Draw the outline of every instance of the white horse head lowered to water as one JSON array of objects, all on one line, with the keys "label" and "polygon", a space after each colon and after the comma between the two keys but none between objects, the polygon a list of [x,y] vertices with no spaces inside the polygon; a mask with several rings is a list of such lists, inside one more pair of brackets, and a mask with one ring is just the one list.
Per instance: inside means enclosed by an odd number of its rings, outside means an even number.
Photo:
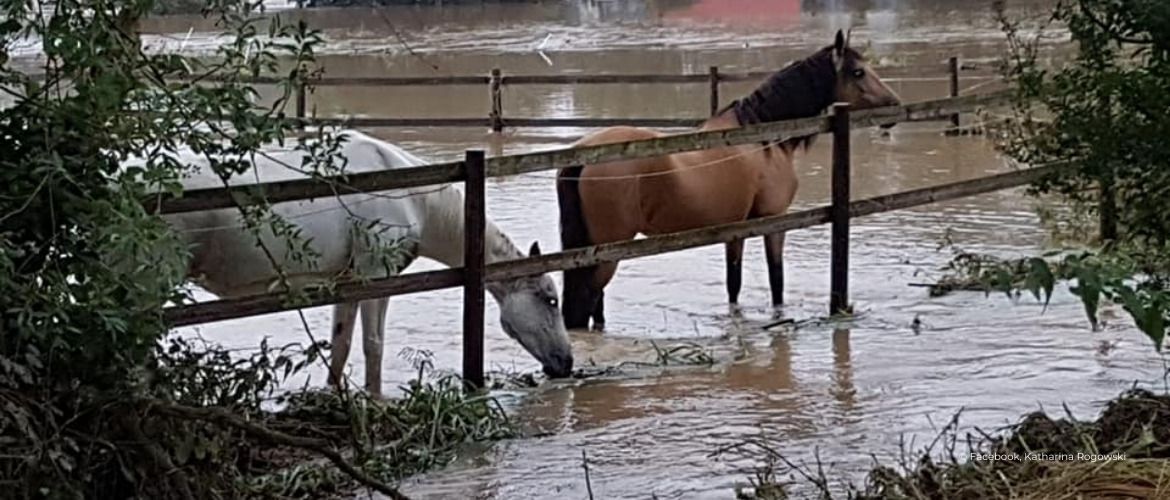
[{"label": "white horse head lowered to water", "polygon": [[[371,246],[369,235],[354,231],[355,224],[374,228],[380,239],[405,240],[406,263],[423,256],[453,268],[463,266],[464,242],[463,194],[451,184],[364,194],[349,194],[313,200],[276,203],[271,210],[296,227],[317,253],[314,267],[290,257],[284,239],[264,230],[262,240],[294,287],[331,279],[352,272],[372,279],[391,275],[374,254],[380,250]],[[189,275],[206,290],[222,298],[266,292],[280,278],[270,259],[244,224],[237,208],[165,215],[167,221],[192,248]],[[555,377],[569,376],[573,366],[571,347],[559,309],[555,284],[548,274],[487,283],[486,289],[499,304],[501,327],[541,363],[546,374]],[[330,370],[331,384],[341,380],[359,307],[361,311],[366,365],[366,388],[372,395],[381,396],[381,366],[388,297],[333,306],[333,351]],[[427,163],[399,147],[355,131],[348,131],[341,152],[348,173],[420,166]],[[232,178],[232,185],[305,178],[300,169],[305,152],[275,149],[255,157],[254,170]],[[485,233],[486,259],[488,263],[524,258],[524,254],[489,218]],[[183,181],[185,189],[222,187],[222,182],[200,158],[193,161],[200,173]],[[528,255],[539,255],[539,246],[534,242]]]}]

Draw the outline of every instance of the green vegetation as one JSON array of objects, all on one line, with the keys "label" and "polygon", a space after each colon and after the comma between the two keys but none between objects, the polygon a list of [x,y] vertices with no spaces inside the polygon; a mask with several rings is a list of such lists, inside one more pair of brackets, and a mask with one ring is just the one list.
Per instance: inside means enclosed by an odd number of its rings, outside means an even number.
[{"label": "green vegetation", "polygon": [[[1134,389],[1111,402],[1099,418],[1092,421],[1077,421],[1070,415],[1056,421],[1040,411],[1028,415],[1000,437],[986,434],[959,436],[956,429],[958,414],[924,450],[904,450],[897,466],[876,465],[867,475],[862,485],[837,484],[827,476],[824,465],[818,460],[814,465],[793,463],[779,451],[781,445],[766,438],[754,439],[721,452],[764,456],[764,464],[751,480],[751,488],[738,491],[739,500],[776,500],[794,498],[869,500],[974,500],[997,499],[1030,500],[1069,500],[1087,498],[1161,499],[1170,494],[1170,397]],[[816,493],[793,496],[798,489]]]},{"label": "green vegetation", "polygon": [[1170,135],[1170,4],[1156,0],[1081,0],[1061,2],[1051,19],[1068,29],[1077,48],[1075,59],[1056,70],[1037,65],[1037,48],[1043,32],[1030,39],[1023,36],[1020,22],[1008,19],[997,1],[997,15],[1007,35],[1010,47],[1004,74],[1018,88],[1017,121],[1002,131],[1000,144],[1008,157],[1032,165],[1066,163],[1068,167],[1034,185],[1032,194],[1055,196],[1071,205],[1073,214],[1096,213],[1100,222],[1101,245],[1074,252],[1053,263],[1042,259],[1029,259],[1024,267],[1014,263],[980,269],[979,276],[997,275],[996,290],[1026,289],[1050,295],[1052,278],[1073,282],[1072,291],[1084,302],[1087,315],[1095,326],[1097,308],[1104,299],[1121,304],[1160,352],[1170,314],[1166,285],[1170,276],[1170,218],[1160,202],[1170,190],[1170,169],[1158,138]]},{"label": "green vegetation", "polygon": [[[1067,0],[1059,4],[1050,21],[1068,28],[1077,49],[1075,59],[1055,70],[1038,64],[1039,43],[1045,38],[1044,28],[1030,38],[1023,35],[1022,22],[1006,18],[1001,1],[996,3],[996,14],[1007,36],[1009,52],[1003,74],[1016,87],[1015,121],[999,130],[999,146],[1009,158],[1028,165],[1064,164],[1068,166],[1036,183],[1029,192],[1042,199],[1063,202],[1066,210],[1044,209],[1042,217],[1054,231],[1053,240],[1064,243],[1078,239],[1084,244],[1050,252],[1043,256],[1009,261],[959,252],[948,267],[948,274],[932,290],[933,294],[962,289],[997,290],[1014,296],[1027,289],[1039,300],[1049,301],[1056,280],[1071,282],[1070,290],[1083,301],[1089,321],[1096,327],[1098,307],[1106,300],[1121,305],[1160,353],[1170,320],[1170,214],[1161,205],[1170,189],[1170,167],[1158,138],[1170,135],[1170,4],[1156,0]],[[1097,215],[1097,241],[1086,241],[1085,221],[1091,213]]]},{"label": "green vegetation", "polygon": [[[446,460],[461,442],[502,437],[512,432],[503,413],[490,399],[467,394],[454,377],[429,377],[425,363],[401,400],[383,403],[350,392],[277,394],[278,385],[326,358],[324,343],[261,350],[245,356],[167,335],[162,306],[190,300],[182,288],[190,252],[144,199],[151,193],[181,191],[180,179],[190,168],[170,154],[185,148],[205,159],[224,182],[246,170],[259,149],[286,141],[295,125],[283,117],[293,89],[317,75],[314,54],[322,42],[319,33],[303,24],[287,25],[277,16],[258,16],[262,3],[245,0],[212,0],[204,6],[228,40],[211,58],[144,53],[133,27],[156,6],[151,0],[60,0],[50,13],[32,10],[36,3],[0,0],[0,88],[7,102],[0,115],[0,305],[0,488],[18,498],[222,498],[321,497],[360,485],[403,499],[387,482]],[[239,209],[247,226],[256,236],[267,230],[288,240],[285,248],[267,249],[310,263],[316,254],[294,227],[262,204]],[[328,128],[301,135],[292,146],[309,154],[302,168],[313,174],[336,172],[338,140]],[[38,75],[26,74],[11,64],[12,50],[33,40],[45,54]],[[241,77],[262,74],[279,76],[278,96],[265,103]],[[295,300],[302,295],[283,279],[277,285]],[[389,243],[384,265],[399,265]],[[130,158],[141,159],[140,166],[124,168]]]}]

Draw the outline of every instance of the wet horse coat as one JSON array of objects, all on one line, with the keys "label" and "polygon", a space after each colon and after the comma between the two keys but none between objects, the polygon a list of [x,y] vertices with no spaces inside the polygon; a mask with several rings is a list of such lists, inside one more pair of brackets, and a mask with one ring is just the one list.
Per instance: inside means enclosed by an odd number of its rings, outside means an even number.
[{"label": "wet horse coat", "polygon": [[[568,168],[559,172],[557,181],[562,247],[566,249],[633,239],[637,234],[658,235],[785,213],[795,197],[798,181],[791,158],[799,145],[809,146],[815,135],[776,143],[741,145],[648,158]],[[838,31],[835,44],[790,65],[770,77],[751,94],[728,105],[699,128],[708,131],[819,115],[834,102],[843,101],[858,109],[899,104],[898,96],[865,64],[863,56],[848,47],[844,35]],[[604,327],[604,288],[615,275],[617,262],[564,271],[562,311],[567,328],[586,328],[591,317],[597,330]],[[782,303],[784,233],[764,237],[774,306]],[[581,138],[574,147],[662,137],[661,132],[631,127],[612,127]],[[728,301],[736,305],[741,285],[742,240],[726,244]]]}]

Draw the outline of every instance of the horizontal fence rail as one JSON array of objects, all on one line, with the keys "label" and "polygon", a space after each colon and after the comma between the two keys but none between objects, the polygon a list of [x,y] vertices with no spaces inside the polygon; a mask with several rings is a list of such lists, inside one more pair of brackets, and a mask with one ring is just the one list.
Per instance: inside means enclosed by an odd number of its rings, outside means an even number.
[{"label": "horizontal fence rail", "polygon": [[[813,209],[659,236],[566,251],[487,265],[485,271],[486,281],[499,281],[610,262],[657,255],[704,246],[816,226],[830,222],[831,206],[822,206]],[[345,302],[459,287],[464,284],[464,273],[462,267],[442,270],[413,273],[387,278],[339,284],[333,294],[310,294],[306,301],[291,304],[284,293],[276,292],[231,299],[225,299],[169,308],[165,312],[167,320],[174,326],[184,326]],[[988,193],[1029,184],[1043,176],[1057,172],[1064,164],[1055,164],[858,200],[849,203],[849,217],[855,218]]]},{"label": "horizontal fence rail", "polygon": [[[404,127],[490,127],[494,124],[490,117],[476,118],[373,118],[359,117],[347,118],[330,117],[298,120],[302,126],[346,126],[355,128]],[[705,119],[693,118],[642,118],[634,119],[612,118],[509,118],[503,121],[510,127],[560,127],[593,128],[634,124],[638,126],[653,127],[696,127],[702,124]]]},{"label": "horizontal fence rail", "polygon": [[[709,73],[693,73],[689,74],[619,74],[579,75],[567,74],[545,75],[500,75],[499,80],[501,85],[585,85],[608,84],[674,84],[707,83],[714,77]],[[309,84],[316,86],[457,86],[461,85],[472,86],[488,85],[493,77],[486,75],[456,76],[400,77],[325,77],[313,78]],[[937,72],[995,70],[992,65],[980,65],[965,63],[953,69],[948,63],[933,65],[909,66],[874,66],[874,70],[883,75],[918,75]],[[197,80],[210,83],[228,81],[260,85],[274,85],[283,82],[282,78],[267,76],[252,77],[228,77],[186,78],[181,81],[192,81]],[[775,71],[758,71],[739,73],[716,73],[715,80],[719,82],[744,82],[761,80],[772,75]],[[928,77],[941,80],[947,77]]]},{"label": "horizontal fence rail", "polygon": [[[759,81],[774,75],[774,71],[759,71],[739,73],[721,73],[718,66],[711,66],[707,73],[673,74],[592,74],[506,75],[498,68],[492,69],[489,75],[398,77],[365,76],[353,77],[319,77],[300,82],[295,89],[295,116],[291,118],[300,126],[347,124],[352,127],[367,128],[417,127],[483,127],[497,133],[507,128],[552,127],[596,128],[622,124],[649,127],[693,127],[702,122],[702,118],[672,118],[633,117],[618,119],[505,117],[503,89],[510,86],[541,85],[577,85],[708,84],[712,115],[720,106],[720,86],[727,83]],[[482,117],[407,118],[403,117],[321,117],[309,113],[308,95],[313,88],[342,87],[486,86],[489,92],[490,112]],[[874,66],[886,82],[951,82],[951,97],[959,96],[958,83],[963,73],[984,70],[987,74],[967,75],[968,79],[996,79],[995,66],[988,64],[961,64],[958,57],[950,57],[946,64],[914,66]],[[283,83],[281,78],[274,76],[234,76],[216,75],[208,77],[190,77],[176,80],[209,84],[227,81],[255,85],[277,85]],[[950,117],[952,123],[957,120],[957,114]]]},{"label": "horizontal fence rail", "polygon": [[[829,116],[809,118],[741,127],[734,129],[676,134],[659,138],[524,154],[497,156],[486,160],[486,176],[490,178],[517,175],[581,165],[659,156],[675,153],[787,139],[830,131]],[[464,181],[466,175],[464,162],[456,161],[409,168],[286,181],[264,184],[190,190],[177,197],[167,194],[149,197],[142,202],[164,214],[227,208],[259,202],[251,195],[261,188],[265,202],[275,203],[355,193],[373,192]],[[946,118],[963,111],[1008,104],[1014,99],[1011,90],[925,101],[903,105],[850,112],[850,125],[856,128],[911,121]]]}]

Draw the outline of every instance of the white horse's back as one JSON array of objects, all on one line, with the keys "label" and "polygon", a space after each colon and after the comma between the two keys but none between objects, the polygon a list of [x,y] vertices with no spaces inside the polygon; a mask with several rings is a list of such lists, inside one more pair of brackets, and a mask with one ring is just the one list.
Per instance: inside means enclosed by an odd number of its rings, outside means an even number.
[{"label": "white horse's back", "polygon": [[[440,189],[434,186],[373,193],[348,193],[339,184],[337,196],[272,204],[272,211],[299,230],[301,238],[310,241],[311,248],[318,253],[314,266],[293,257],[283,237],[264,230],[262,241],[284,272],[298,285],[335,279],[342,273],[354,271],[355,264],[377,250],[371,246],[419,240],[427,208],[427,199]],[[193,247],[192,273],[208,291],[223,298],[266,291],[279,276],[264,248],[258,247],[253,233],[247,229],[238,208],[166,215],[166,219]],[[424,161],[401,148],[358,132],[348,131],[340,153],[346,163],[333,165],[346,173],[366,172],[420,166]],[[299,150],[270,148],[255,156],[252,170],[231,177],[229,184],[237,186],[308,178],[303,164],[307,155]],[[209,167],[206,159],[189,153],[179,155],[179,160],[198,169],[183,180],[185,190],[223,187],[223,182]],[[366,264],[364,271],[376,272],[378,267]]]},{"label": "white horse's back", "polygon": [[[344,131],[335,135],[345,138],[339,156],[348,160],[344,165],[336,163],[335,168],[343,168],[345,173],[355,173],[404,168],[426,165],[425,161],[400,147],[357,131]],[[263,150],[252,159],[254,168],[245,173],[233,176],[228,183],[234,186],[285,181],[308,178],[303,164],[308,155],[304,152],[287,147],[274,146]],[[223,186],[222,181],[209,167],[206,158],[184,149],[175,156],[186,164],[197,167],[198,171],[183,180],[185,190],[219,188]],[[128,164],[140,163],[141,160],[131,160]]]}]

